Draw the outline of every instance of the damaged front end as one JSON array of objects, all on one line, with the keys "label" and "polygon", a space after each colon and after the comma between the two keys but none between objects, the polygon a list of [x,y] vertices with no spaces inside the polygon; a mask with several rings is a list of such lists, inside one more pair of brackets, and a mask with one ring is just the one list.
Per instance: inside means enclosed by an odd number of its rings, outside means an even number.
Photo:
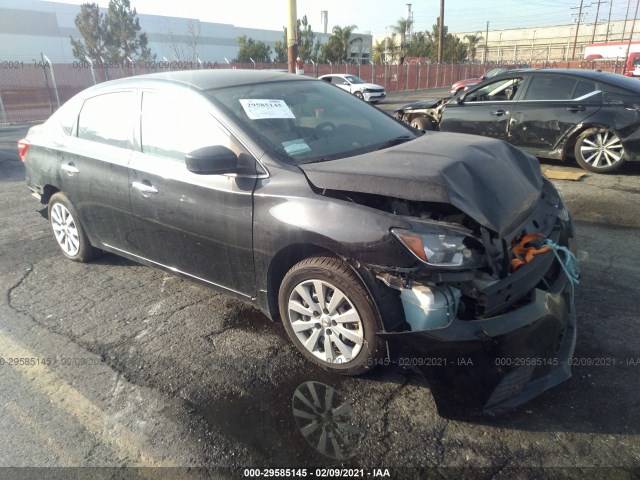
[{"label": "damaged front end", "polygon": [[440,414],[457,416],[463,411],[478,410],[491,415],[501,414],[527,401],[571,376],[570,363],[576,340],[576,322],[571,284],[553,248],[542,249],[514,272],[512,262],[516,256],[512,247],[527,235],[540,234],[539,247],[543,242],[575,250],[574,233],[570,218],[557,193],[550,183],[545,182],[541,197],[531,215],[520,225],[507,234],[500,235],[463,215],[462,224],[412,218],[412,230],[393,229],[393,234],[420,261],[413,270],[401,272],[375,265],[368,266],[380,281],[398,292],[406,322],[403,330],[380,333],[383,338],[403,351],[399,364],[418,368],[429,379]]},{"label": "damaged front end", "polygon": [[[557,250],[575,251],[573,225],[557,191],[541,174],[538,161],[504,142],[477,137],[453,136],[442,133],[428,134],[389,150],[354,158],[348,163],[316,164],[302,167],[309,181],[322,194],[386,212],[398,220],[389,233],[413,256],[413,265],[400,267],[379,262],[360,262],[371,278],[396,299],[395,306],[405,321],[378,334],[397,350],[403,351],[400,363],[417,368],[428,378],[441,415],[460,415],[459,407],[496,415],[516,407],[571,376],[570,363],[576,340],[576,321],[573,300],[573,285]],[[526,260],[517,259],[517,249],[533,238]],[[386,300],[383,318],[392,314]]]}]

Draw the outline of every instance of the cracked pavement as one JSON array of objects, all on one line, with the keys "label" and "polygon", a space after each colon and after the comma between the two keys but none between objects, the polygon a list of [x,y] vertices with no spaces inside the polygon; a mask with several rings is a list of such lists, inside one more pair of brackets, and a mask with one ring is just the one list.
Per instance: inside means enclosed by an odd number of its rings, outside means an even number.
[{"label": "cracked pavement", "polygon": [[[26,126],[0,127],[0,290],[0,357],[40,358],[40,365],[0,365],[0,432],[13,440],[0,449],[0,466],[169,466],[217,468],[350,466],[366,468],[441,467],[479,467],[483,478],[511,478],[515,467],[617,467],[610,473],[628,475],[640,466],[640,363],[639,354],[640,260],[637,255],[640,230],[640,165],[627,165],[619,175],[588,175],[580,182],[556,181],[576,221],[583,277],[576,294],[579,327],[573,378],[506,416],[495,419],[454,419],[439,417],[426,381],[415,372],[391,364],[359,378],[334,377],[311,366],[291,345],[283,329],[250,305],[182,279],[109,254],[87,265],[66,261],[58,252],[38,201],[29,196],[15,145],[26,132]],[[362,433],[355,454],[344,461],[325,456],[301,435],[292,412],[292,398],[298,387],[310,380],[331,386],[350,407],[349,422]],[[393,95],[379,107],[389,109],[417,94]],[[585,471],[565,470],[564,478],[584,478]],[[578,167],[545,163],[545,168],[573,169]]]}]

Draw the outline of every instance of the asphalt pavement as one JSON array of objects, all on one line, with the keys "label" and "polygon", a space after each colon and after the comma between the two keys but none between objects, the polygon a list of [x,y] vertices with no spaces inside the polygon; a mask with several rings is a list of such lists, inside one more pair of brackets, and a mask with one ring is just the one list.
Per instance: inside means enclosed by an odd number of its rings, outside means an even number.
[{"label": "asphalt pavement", "polygon": [[[552,473],[564,478],[636,478],[640,461],[640,341],[639,312],[640,165],[627,165],[615,175],[588,175],[578,182],[556,181],[576,221],[582,277],[576,296],[579,327],[573,378],[504,417],[464,419],[440,417],[425,379],[396,363],[355,379],[329,375],[306,363],[287,338],[283,329],[249,305],[180,278],[110,255],[88,264],[67,262],[58,252],[39,202],[30,195],[24,184],[24,169],[16,153],[16,141],[26,133],[26,125],[0,127],[0,386],[1,478],[18,478],[29,467],[110,467],[92,472],[111,478],[118,467],[181,467],[177,470],[155,470],[145,476],[156,477],[159,473],[246,476],[258,468],[308,468],[308,476],[320,476],[332,467],[361,468],[368,477],[385,468],[395,477],[425,478],[426,469],[436,469],[442,477],[523,478]],[[334,443],[304,429],[310,420],[327,417],[329,411],[336,417]],[[443,91],[393,94],[378,106],[387,110]],[[575,164],[559,165],[545,161],[545,168],[579,170]],[[69,474],[75,470],[52,470],[46,475]]]}]

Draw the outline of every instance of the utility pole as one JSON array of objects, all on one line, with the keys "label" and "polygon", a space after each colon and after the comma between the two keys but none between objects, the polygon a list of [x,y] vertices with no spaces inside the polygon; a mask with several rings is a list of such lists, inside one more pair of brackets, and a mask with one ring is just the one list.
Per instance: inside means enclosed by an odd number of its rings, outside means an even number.
[{"label": "utility pole", "polygon": [[625,19],[623,26],[622,36],[621,41],[624,41],[624,35],[626,30],[626,26],[628,19],[629,12],[631,0],[628,0],[627,8],[626,12]]},{"label": "utility pole", "polygon": [[488,52],[488,39],[489,25],[489,21],[487,21],[486,24],[485,42],[484,49],[484,59],[483,63],[485,63],[487,62]]},{"label": "utility pole", "polygon": [[594,23],[592,36],[591,43],[594,43],[595,39],[596,32],[600,7],[602,0],[598,0],[596,14]]},{"label": "utility pole", "polygon": [[575,59],[575,54],[578,35],[579,28],[582,16],[583,2],[585,0],[581,0],[578,13],[576,31],[574,40],[572,53],[571,58],[571,59]]},{"label": "utility pole", "polygon": [[289,18],[287,35],[288,57],[288,69],[289,73],[296,73],[296,62],[298,55],[298,48],[296,34],[297,21],[296,0],[289,0]]},{"label": "utility pole", "polygon": [[625,57],[625,69],[623,70],[623,74],[626,74],[627,60],[629,58],[629,54],[632,41],[635,24],[638,13],[638,8],[640,4],[640,0],[636,0],[636,6],[630,34],[626,52]]},{"label": "utility pole", "polygon": [[444,6],[445,0],[440,0],[440,8],[439,27],[438,50],[438,63],[442,63],[443,59],[444,39]]},{"label": "utility pole", "polygon": [[607,28],[605,39],[605,42],[608,42],[608,39],[610,30],[611,16],[613,0],[610,0],[609,3],[610,5],[608,17]]}]

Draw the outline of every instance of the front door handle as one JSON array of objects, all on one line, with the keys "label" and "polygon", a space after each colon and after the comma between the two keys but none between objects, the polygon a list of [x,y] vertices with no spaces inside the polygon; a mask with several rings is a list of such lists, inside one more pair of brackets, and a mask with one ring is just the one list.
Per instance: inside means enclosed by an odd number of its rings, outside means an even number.
[{"label": "front door handle", "polygon": [[153,194],[158,193],[158,189],[154,187],[154,186],[147,183],[137,182],[132,182],[131,186],[135,189],[139,191],[143,194]]},{"label": "front door handle", "polygon": [[494,111],[496,112],[491,112],[491,114],[496,116],[500,116],[504,115],[508,113],[507,111],[503,110],[499,109],[501,110]]},{"label": "front door handle", "polygon": [[577,112],[581,112],[586,110],[586,108],[582,105],[578,105],[580,106],[573,106],[566,108],[566,111],[573,112],[573,113]]},{"label": "front door handle", "polygon": [[73,162],[69,162],[71,163],[63,164],[60,166],[61,170],[66,171],[69,176],[73,176],[75,174],[79,173],[79,169],[75,166]]}]

